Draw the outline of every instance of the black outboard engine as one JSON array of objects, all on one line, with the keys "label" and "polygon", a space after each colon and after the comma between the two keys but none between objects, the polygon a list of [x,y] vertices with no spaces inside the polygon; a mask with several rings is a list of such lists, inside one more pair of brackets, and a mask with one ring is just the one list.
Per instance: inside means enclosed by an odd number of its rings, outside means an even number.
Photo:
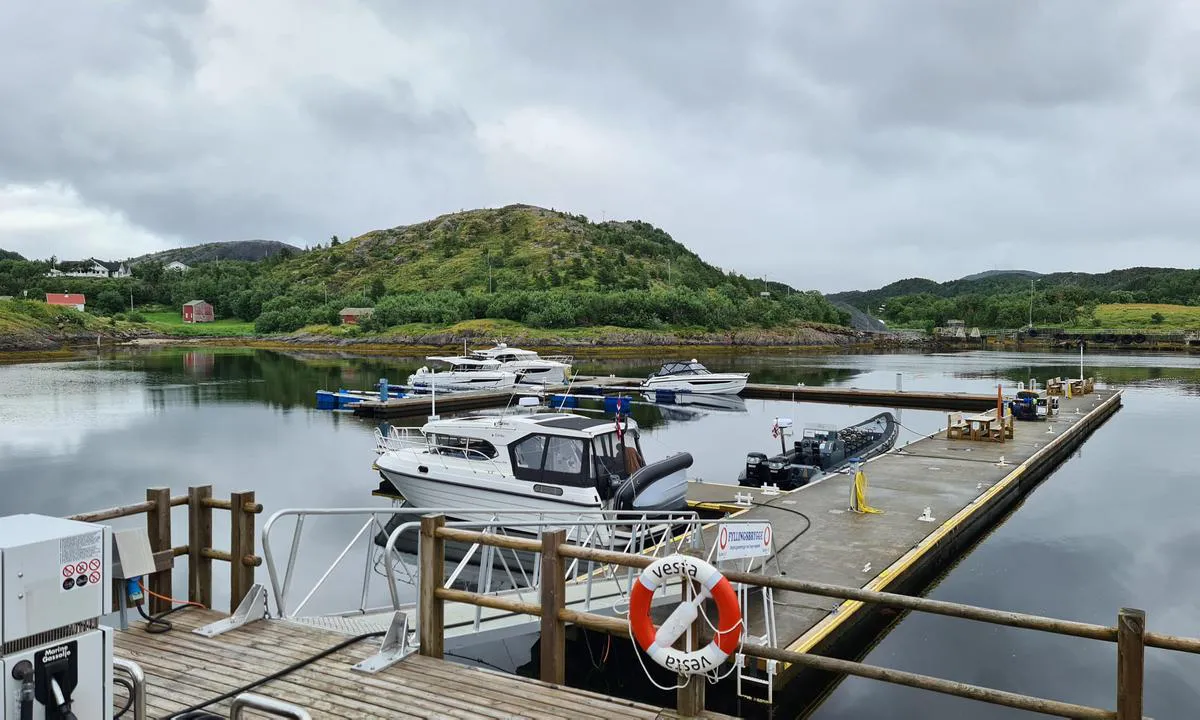
[{"label": "black outboard engine", "polygon": [[791,459],[785,454],[781,454],[770,458],[767,462],[768,473],[767,474],[769,482],[783,489],[787,489],[790,482],[790,471]]},{"label": "black outboard engine", "polygon": [[761,487],[768,476],[768,461],[766,453],[756,452],[752,452],[747,454],[745,465],[745,472],[744,481],[742,484],[754,487]]}]

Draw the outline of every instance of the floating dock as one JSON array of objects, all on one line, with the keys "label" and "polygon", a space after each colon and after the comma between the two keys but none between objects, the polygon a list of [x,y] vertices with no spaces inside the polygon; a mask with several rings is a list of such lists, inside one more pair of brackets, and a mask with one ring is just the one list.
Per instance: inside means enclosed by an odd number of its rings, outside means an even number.
[{"label": "floating dock", "polygon": [[[353,405],[355,416],[379,419],[426,417],[435,410],[451,412],[504,406],[514,402],[515,397],[559,394],[588,395],[635,394],[644,392],[638,379],[617,377],[580,377],[572,386],[561,385],[500,390],[439,393],[435,399],[428,395],[383,400],[364,400]],[[844,404],[896,408],[968,411],[986,410],[995,407],[996,399],[994,395],[942,392],[890,390],[767,384],[748,384],[739,396],[744,398]]]},{"label": "floating dock", "polygon": [[[777,554],[762,572],[805,580],[895,593],[918,594],[957,560],[1122,405],[1120,391],[1100,391],[1061,400],[1059,414],[1044,422],[1017,422],[1013,437],[1003,442],[946,439],[944,431],[911,443],[862,465],[868,482],[867,503],[881,512],[859,514],[848,509],[853,478],[842,473],[797,490],[770,494],[758,489],[694,481],[689,487],[689,503],[695,508],[728,514],[726,520],[771,521]],[[900,615],[858,602],[778,592],[774,599],[787,605],[774,611],[779,648],[852,660],[864,655]],[[792,665],[775,676],[776,696],[792,708],[813,707],[835,686],[837,678],[813,671],[800,671]],[[762,604],[754,601],[747,610],[750,631],[763,627]]]},{"label": "floating dock", "polygon": [[[545,718],[554,720],[628,718],[655,720],[678,717],[674,711],[558,685],[413,654],[376,675],[354,671],[350,667],[378,650],[377,638],[352,645],[252,691],[306,709],[313,718],[451,718],[470,719]],[[132,660],[143,668],[147,682],[147,715],[161,719],[275,672],[347,640],[346,634],[275,620],[260,620],[209,639],[191,631],[225,617],[213,611],[188,609],[172,614],[173,632],[148,634],[141,622],[115,634],[116,657]],[[211,712],[229,714],[228,700],[205,708]],[[727,717],[707,712],[702,717],[717,719]]]}]

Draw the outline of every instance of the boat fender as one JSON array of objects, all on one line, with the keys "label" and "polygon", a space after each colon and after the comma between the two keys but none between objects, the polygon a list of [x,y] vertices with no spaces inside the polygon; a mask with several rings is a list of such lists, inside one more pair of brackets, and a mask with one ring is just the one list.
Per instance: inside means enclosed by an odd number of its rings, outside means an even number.
[{"label": "boat fender", "polygon": [[680,471],[692,467],[693,459],[690,453],[681,452],[659,461],[643,466],[632,473],[614,492],[614,509],[623,510],[633,509],[634,498],[656,481]]},{"label": "boat fender", "polygon": [[[667,669],[685,675],[704,673],[715,669],[739,648],[743,627],[743,622],[736,594],[728,580],[712,565],[698,558],[676,554],[661,558],[645,568],[634,585],[630,595],[629,616],[630,629],[636,643],[654,662]],[[672,577],[685,577],[699,584],[701,590],[691,599],[681,603],[659,628],[654,627],[650,614],[654,593],[662,583]],[[700,606],[710,596],[716,604],[719,612],[714,639],[704,648],[688,652],[675,649],[673,645],[688,629],[696,619]]]}]

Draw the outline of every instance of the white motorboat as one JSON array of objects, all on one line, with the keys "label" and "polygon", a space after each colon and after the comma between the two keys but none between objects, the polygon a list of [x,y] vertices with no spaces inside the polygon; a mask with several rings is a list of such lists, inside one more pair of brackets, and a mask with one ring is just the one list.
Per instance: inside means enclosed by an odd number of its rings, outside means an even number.
[{"label": "white motorboat", "polygon": [[679,393],[718,394],[736,395],[743,390],[748,381],[749,373],[713,373],[693,358],[690,362],[671,362],[663,364],[660,370],[650,375],[641,385],[643,391],[669,391]]},{"label": "white motorboat", "polygon": [[424,366],[408,377],[408,385],[419,390],[449,390],[508,389],[514,387],[517,381],[516,373],[501,369],[499,361],[468,357],[430,356],[426,360],[447,365],[447,370],[433,370]]},{"label": "white motorboat", "polygon": [[403,496],[410,506],[438,508],[485,508],[495,512],[514,510],[599,511],[673,511],[686,510],[686,469],[692,465],[691,454],[679,453],[647,465],[641,451],[636,423],[631,418],[613,419],[564,413],[539,413],[502,416],[470,416],[431,421],[419,429],[392,427],[386,435],[376,430],[379,455],[374,465],[383,479]]},{"label": "white motorboat", "polygon": [[479,359],[494,360],[500,363],[501,369],[513,372],[518,376],[517,382],[525,384],[564,384],[574,358],[570,356],[552,356],[542,357],[534,351],[510,347],[503,343],[497,343],[493,348],[472,351],[471,356]]}]

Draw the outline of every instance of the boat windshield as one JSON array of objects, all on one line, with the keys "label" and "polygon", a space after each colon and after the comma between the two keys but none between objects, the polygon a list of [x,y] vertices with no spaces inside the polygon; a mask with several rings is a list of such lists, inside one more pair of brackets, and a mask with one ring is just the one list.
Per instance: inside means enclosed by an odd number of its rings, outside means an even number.
[{"label": "boat windshield", "polygon": [[593,471],[597,479],[614,475],[624,477],[644,465],[637,430],[626,430],[623,434],[625,443],[620,442],[615,431],[598,435],[593,438],[593,451],[592,455],[594,466]]},{"label": "boat windshield", "polygon": [[696,375],[711,374],[707,368],[697,361],[683,362],[666,363],[661,366],[660,370],[650,376],[652,377],[660,377],[674,375]]}]

